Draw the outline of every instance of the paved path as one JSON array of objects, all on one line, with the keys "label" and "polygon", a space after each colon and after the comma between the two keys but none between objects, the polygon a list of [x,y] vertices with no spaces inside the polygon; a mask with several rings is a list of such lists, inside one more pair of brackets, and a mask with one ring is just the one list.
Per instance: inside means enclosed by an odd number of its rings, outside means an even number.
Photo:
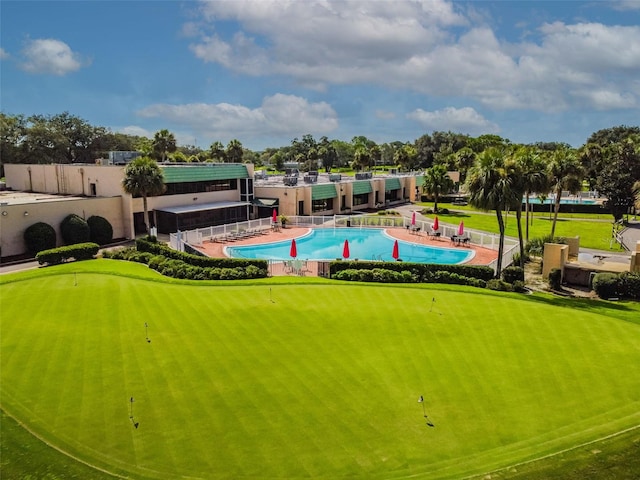
[{"label": "paved path", "polygon": [[640,221],[634,220],[635,221],[630,221],[628,225],[621,234],[624,244],[633,252],[640,241]]}]

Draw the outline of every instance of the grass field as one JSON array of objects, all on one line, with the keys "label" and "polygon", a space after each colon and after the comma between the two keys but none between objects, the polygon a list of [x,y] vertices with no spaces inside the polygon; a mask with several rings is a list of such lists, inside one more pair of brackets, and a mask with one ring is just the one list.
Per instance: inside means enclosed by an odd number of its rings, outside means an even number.
[{"label": "grass field", "polygon": [[[322,280],[272,279],[250,283],[202,284],[163,280],[143,266],[105,259],[1,276],[2,298],[0,399],[4,410],[48,443],[85,462],[114,473],[135,478],[346,478],[460,478],[492,471],[589,442],[640,424],[640,309],[637,304],[569,301],[545,296],[521,296],[442,286],[355,285]],[[434,428],[426,427],[420,396]]]},{"label": "grass field", "polygon": [[[580,247],[617,252],[623,251],[619,244],[612,242],[612,231],[613,217],[609,214],[570,214],[560,213],[556,226],[556,236],[572,237],[580,235]],[[438,214],[439,220],[456,225],[463,219],[466,228],[495,233],[499,233],[497,221],[494,212],[487,213],[478,211],[469,206],[453,206],[449,204],[439,204],[439,209],[446,208],[451,210],[449,214]],[[536,212],[530,222],[529,238],[540,238],[551,234],[552,218],[548,213]],[[514,212],[510,212],[505,218],[505,236],[516,238],[518,237],[516,220]],[[433,209],[433,203],[424,202],[419,204],[423,208],[429,207]],[[523,236],[525,231],[525,221],[523,212],[522,222]]]}]

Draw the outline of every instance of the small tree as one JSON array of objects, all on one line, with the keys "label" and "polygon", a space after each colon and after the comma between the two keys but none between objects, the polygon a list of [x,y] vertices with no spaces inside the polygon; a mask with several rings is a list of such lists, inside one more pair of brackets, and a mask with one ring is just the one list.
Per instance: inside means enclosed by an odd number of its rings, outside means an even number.
[{"label": "small tree", "polygon": [[448,174],[445,166],[438,164],[432,167],[427,169],[424,177],[425,181],[423,189],[426,193],[434,196],[434,213],[438,213],[438,202],[440,194],[447,193],[453,188],[454,182]]},{"label": "small tree", "polygon": [[34,255],[41,251],[50,249],[56,247],[56,233],[54,228],[49,224],[42,222],[38,222],[33,224],[26,229],[23,235],[28,252]]},{"label": "small tree", "polygon": [[143,198],[144,219],[147,234],[150,234],[150,227],[147,197],[158,195],[164,192],[165,188],[164,180],[162,171],[157,163],[152,159],[148,157],[138,157],[126,166],[125,171],[125,175],[122,184],[124,191],[134,196],[138,196]]},{"label": "small tree", "polygon": [[90,238],[90,229],[86,220],[75,214],[71,214],[65,217],[61,223],[60,228],[63,240],[65,244],[70,245],[81,243],[89,242]]},{"label": "small tree", "polygon": [[90,241],[102,245],[110,243],[113,237],[113,228],[109,221],[105,218],[100,216],[90,216],[87,220],[90,230]]}]

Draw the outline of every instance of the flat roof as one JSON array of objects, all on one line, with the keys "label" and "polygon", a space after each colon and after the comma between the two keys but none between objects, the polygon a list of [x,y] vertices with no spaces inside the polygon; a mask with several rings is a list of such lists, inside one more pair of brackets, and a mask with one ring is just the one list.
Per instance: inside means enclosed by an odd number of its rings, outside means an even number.
[{"label": "flat roof", "polygon": [[0,204],[9,206],[16,205],[30,204],[43,202],[62,201],[75,200],[91,198],[97,198],[95,197],[85,197],[77,195],[64,195],[60,194],[38,193],[9,190],[4,191],[0,191]]},{"label": "flat roof", "polygon": [[203,204],[183,205],[179,206],[156,208],[154,210],[162,212],[177,214],[191,213],[201,211],[221,209],[251,205],[250,202],[229,201],[225,202],[218,202]]}]

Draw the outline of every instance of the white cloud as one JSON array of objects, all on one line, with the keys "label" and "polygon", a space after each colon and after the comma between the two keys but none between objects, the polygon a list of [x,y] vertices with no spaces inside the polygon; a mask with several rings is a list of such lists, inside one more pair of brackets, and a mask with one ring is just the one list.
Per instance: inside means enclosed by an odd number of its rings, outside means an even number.
[{"label": "white cloud", "polygon": [[139,126],[132,125],[124,127],[116,127],[112,130],[125,134],[135,136],[139,136],[149,138],[153,138],[154,133],[149,130]]},{"label": "white cloud", "polygon": [[27,42],[22,52],[26,60],[21,65],[24,70],[30,73],[41,74],[51,74],[61,76],[79,69],[83,66],[83,62],[78,54],[72,51],[70,47],[65,43],[59,40],[53,39],[35,39]]},{"label": "white cloud", "polygon": [[3,60],[9,58],[9,53],[4,50],[4,49],[0,47],[0,60]]},{"label": "white cloud", "polygon": [[615,0],[610,2],[611,7],[615,10],[621,11],[640,10],[640,1],[636,0]]},{"label": "white cloud", "polygon": [[[492,109],[529,109],[554,112],[571,108],[624,108],[623,102],[605,101],[598,95],[575,95],[576,91],[608,91],[634,103],[637,89],[634,85],[640,74],[640,26],[622,26],[587,23],[566,24],[559,22],[540,25],[535,34],[525,35],[526,41],[512,43],[498,38],[485,19],[475,11],[474,6],[444,1],[288,1],[284,0],[222,1],[201,2],[200,33],[189,48],[202,61],[217,63],[232,71],[254,76],[284,75],[309,88],[322,91],[334,84],[349,85],[367,84],[415,91],[423,94],[473,99]],[[618,2],[625,9],[640,2]]]},{"label": "white cloud", "polygon": [[339,126],[336,113],[330,105],[324,102],[310,103],[305,98],[289,95],[277,94],[264,98],[261,106],[253,109],[242,105],[232,105],[227,103],[213,104],[202,103],[177,105],[163,104],[153,104],[137,112],[143,118],[158,118],[188,127],[199,136],[210,138],[232,138],[263,137],[275,135],[294,137],[305,133],[322,134],[331,132]]},{"label": "white cloud", "polygon": [[[110,129],[113,131],[130,135],[145,137],[149,139],[153,139],[155,134],[158,130],[153,131],[143,127],[135,125],[130,125],[123,127],[114,127]],[[172,131],[178,145],[191,145],[195,144],[196,139],[192,133],[181,131]]]},{"label": "white cloud", "polygon": [[376,110],[375,114],[376,118],[386,120],[394,119],[396,116],[394,112],[382,110]]},{"label": "white cloud", "polygon": [[427,129],[442,131],[454,131],[476,135],[491,133],[498,133],[500,130],[497,125],[487,120],[474,109],[470,107],[457,108],[451,107],[447,107],[443,109],[434,111],[426,111],[422,109],[417,109],[407,115],[407,118],[414,120]]},{"label": "white cloud", "polygon": [[586,90],[572,92],[576,97],[584,101],[585,100],[597,110],[626,109],[637,107],[637,101],[635,96],[630,93],[622,93],[612,90],[601,89],[597,90]]}]

